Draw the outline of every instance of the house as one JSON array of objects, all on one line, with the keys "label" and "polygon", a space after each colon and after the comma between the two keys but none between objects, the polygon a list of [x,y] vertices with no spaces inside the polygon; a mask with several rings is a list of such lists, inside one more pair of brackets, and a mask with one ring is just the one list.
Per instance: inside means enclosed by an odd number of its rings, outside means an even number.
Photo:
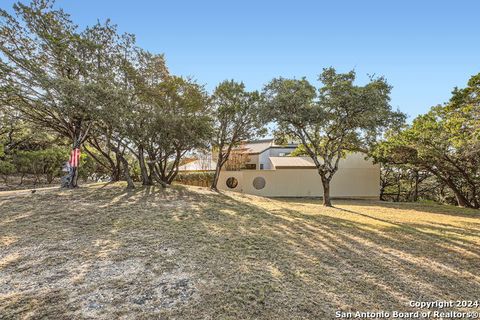
[{"label": "house", "polygon": [[[276,145],[272,139],[245,142],[239,150],[247,156],[241,170],[222,170],[218,184],[219,189],[236,191],[256,195],[276,197],[321,197],[323,193],[321,180],[313,160],[309,157],[298,157],[290,156],[291,152],[297,148],[298,144]],[[379,199],[380,191],[380,167],[361,153],[349,153],[345,158],[340,160],[339,167],[331,182],[330,197],[339,198]],[[179,171],[214,171],[216,163],[210,156],[203,159],[199,159],[179,167]]]}]

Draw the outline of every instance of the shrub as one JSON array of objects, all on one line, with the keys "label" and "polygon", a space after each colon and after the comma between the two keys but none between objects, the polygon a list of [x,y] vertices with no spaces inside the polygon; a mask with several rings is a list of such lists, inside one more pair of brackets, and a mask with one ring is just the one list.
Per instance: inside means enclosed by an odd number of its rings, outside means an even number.
[{"label": "shrub", "polygon": [[188,185],[200,186],[207,187],[211,185],[213,179],[214,173],[212,172],[180,172],[182,173],[178,173],[174,181],[177,183]]}]

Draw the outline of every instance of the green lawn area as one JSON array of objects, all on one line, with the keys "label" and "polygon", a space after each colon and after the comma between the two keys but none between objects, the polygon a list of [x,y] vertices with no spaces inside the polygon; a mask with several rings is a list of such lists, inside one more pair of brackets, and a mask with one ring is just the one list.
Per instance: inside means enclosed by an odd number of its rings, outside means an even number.
[{"label": "green lawn area", "polygon": [[77,190],[47,190],[33,193],[0,192],[0,319],[29,318],[71,319],[94,318],[113,319],[117,318],[140,319],[160,318],[191,319],[333,319],[336,310],[355,311],[409,310],[407,303],[411,300],[419,301],[480,299],[480,213],[476,211],[432,204],[397,204],[374,201],[334,201],[335,208],[323,208],[319,200],[297,199],[271,199],[233,193],[214,194],[205,188],[176,186],[165,190],[157,187],[140,188],[128,193],[120,184],[85,186]]}]

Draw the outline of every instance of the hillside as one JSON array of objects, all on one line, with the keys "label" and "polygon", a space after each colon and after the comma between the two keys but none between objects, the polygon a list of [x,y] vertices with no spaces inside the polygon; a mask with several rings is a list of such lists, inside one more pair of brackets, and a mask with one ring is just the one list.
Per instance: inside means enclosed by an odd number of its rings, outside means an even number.
[{"label": "hillside", "polygon": [[369,201],[334,201],[335,208],[323,208],[318,200],[296,199],[269,199],[232,193],[216,194],[204,188],[178,186],[164,190],[158,187],[142,188],[127,193],[120,184],[84,186],[78,190],[0,193],[0,313],[5,319],[54,317],[77,318],[147,318],[163,316],[169,318],[254,319],[331,319],[337,310],[354,311],[408,310],[408,301],[458,300],[478,298],[480,290],[480,215],[478,211],[431,204],[398,204]]}]

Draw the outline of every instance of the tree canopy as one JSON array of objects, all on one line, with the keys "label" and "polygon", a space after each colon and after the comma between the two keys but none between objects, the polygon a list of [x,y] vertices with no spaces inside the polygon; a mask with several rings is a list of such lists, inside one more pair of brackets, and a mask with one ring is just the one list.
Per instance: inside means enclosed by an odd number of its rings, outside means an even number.
[{"label": "tree canopy", "polygon": [[434,107],[426,114],[417,117],[410,126],[398,132],[392,132],[386,141],[378,147],[377,154],[383,161],[398,164],[409,164],[421,170],[425,170],[431,173],[452,190],[460,206],[480,208],[480,132],[479,128],[480,118],[479,90],[480,74],[471,78],[466,89],[455,89],[449,102],[443,105],[438,105]]},{"label": "tree canopy", "polygon": [[[122,172],[130,187],[134,186],[130,176],[131,166],[126,158],[127,149],[138,159],[143,183],[150,184],[155,180],[165,185],[170,184],[175,177],[180,160],[190,149],[207,147],[210,131],[210,116],[207,111],[208,97],[203,87],[192,80],[170,75],[162,55],[152,54],[138,47],[133,36],[129,34],[119,35],[116,27],[108,21],[80,30],[63,10],[54,8],[54,1],[35,0],[29,5],[15,4],[13,17],[4,10],[0,11],[0,49],[3,55],[0,61],[0,104],[18,110],[27,121],[56,133],[70,140],[73,148],[82,148],[118,179]],[[76,178],[71,181],[71,187],[76,187]],[[75,169],[75,177],[79,176]]]},{"label": "tree canopy", "polygon": [[222,168],[229,159],[234,148],[239,147],[242,142],[264,134],[266,132],[264,128],[265,121],[262,115],[262,107],[263,99],[259,92],[255,91],[251,92],[247,92],[243,83],[239,83],[232,80],[222,82],[216,87],[212,97],[211,106],[211,111],[214,122],[214,130],[212,142],[212,146],[216,151],[216,158],[217,164],[211,188],[216,191],[219,174]]},{"label": "tree canopy", "polygon": [[[108,22],[80,31],[64,11],[53,7],[53,1],[34,0],[30,5],[19,3],[14,5],[14,17],[4,10],[0,10],[0,51],[2,55],[0,62],[0,100],[2,104],[16,108],[28,120],[70,139],[73,148],[79,148],[86,140],[95,120],[95,112],[105,104],[104,98],[108,89],[104,85],[110,82],[107,77],[112,69],[111,50],[116,37],[116,28]],[[72,187],[76,186],[76,179],[72,179]]]},{"label": "tree canopy", "polygon": [[368,152],[369,147],[389,128],[403,122],[405,116],[397,111],[393,111],[389,103],[390,99],[389,95],[391,88],[384,78],[371,78],[370,82],[363,86],[354,85],[355,72],[337,73],[334,68],[326,68],[319,77],[319,81],[323,84],[318,90],[305,79],[290,79],[278,78],[273,80],[265,87],[264,92],[267,101],[266,108],[267,115],[278,124],[278,133],[295,138],[301,142],[302,151],[313,159],[321,179],[324,190],[324,205],[331,206],[329,194],[330,182],[337,171],[340,159],[349,151],[361,151]]}]

